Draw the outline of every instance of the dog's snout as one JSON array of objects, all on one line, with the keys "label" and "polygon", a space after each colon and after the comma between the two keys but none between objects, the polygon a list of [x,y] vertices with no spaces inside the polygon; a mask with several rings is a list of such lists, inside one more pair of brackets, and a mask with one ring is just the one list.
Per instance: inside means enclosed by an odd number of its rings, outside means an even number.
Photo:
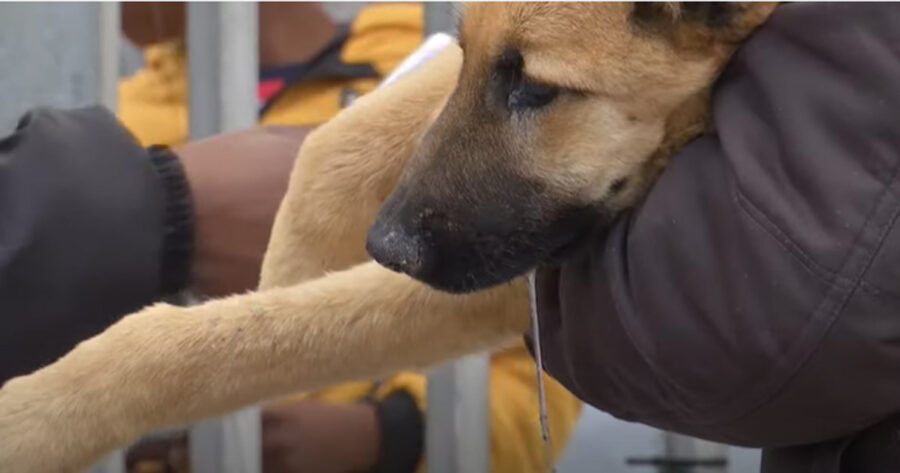
[{"label": "dog's snout", "polygon": [[378,219],[370,229],[367,238],[366,249],[370,256],[380,264],[394,271],[401,272],[414,277],[422,272],[424,264],[424,245],[421,237],[411,232],[402,225],[395,223],[385,223]]}]

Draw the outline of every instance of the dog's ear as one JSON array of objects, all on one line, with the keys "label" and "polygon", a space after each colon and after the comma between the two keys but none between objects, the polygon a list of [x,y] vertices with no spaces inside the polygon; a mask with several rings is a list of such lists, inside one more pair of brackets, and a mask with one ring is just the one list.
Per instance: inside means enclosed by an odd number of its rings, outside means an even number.
[{"label": "dog's ear", "polygon": [[[713,28],[727,27],[737,22],[750,10],[758,8],[753,6],[758,2],[633,2],[631,14],[631,20],[638,26],[650,27],[671,26],[681,23],[689,23],[700,24]],[[767,2],[759,2],[765,8],[770,8],[764,5]]]},{"label": "dog's ear", "polygon": [[701,23],[709,29],[715,39],[722,42],[731,43],[743,41],[753,30],[764,22],[777,6],[779,2],[681,2],[680,7],[682,17],[687,21]]},{"label": "dog's ear", "polygon": [[741,12],[742,6],[735,2],[679,2],[679,9],[680,17],[686,21],[695,21],[700,22],[711,28],[724,27],[729,25]]},{"label": "dog's ear", "polygon": [[682,46],[693,49],[704,43],[741,41],[754,28],[765,20],[777,4],[773,2],[634,2],[630,15],[630,20],[637,29],[643,32],[667,37]]},{"label": "dog's ear", "polygon": [[679,2],[633,2],[630,17],[630,21],[637,27],[649,30],[656,30],[674,25],[679,15]]}]

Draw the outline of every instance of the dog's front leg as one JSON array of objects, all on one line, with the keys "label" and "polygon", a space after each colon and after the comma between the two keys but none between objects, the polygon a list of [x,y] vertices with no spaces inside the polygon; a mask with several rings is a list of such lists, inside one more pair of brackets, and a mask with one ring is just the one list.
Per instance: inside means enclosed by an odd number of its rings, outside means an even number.
[{"label": "dog's front leg", "polygon": [[[461,298],[437,294],[409,280],[368,265],[311,285],[231,298],[188,309],[159,305],[131,316],[78,347],[61,360],[29,376],[12,380],[0,390],[0,472],[70,471],[153,427],[219,414],[273,396],[355,378],[368,378],[400,368],[411,368],[485,346],[495,338],[502,339],[516,300],[524,302],[524,292],[508,288],[487,295]],[[455,83],[461,56],[455,45],[422,68],[387,88],[368,95],[310,136],[301,153],[276,225],[264,275],[264,286],[289,286],[330,269],[345,267],[366,259],[362,242],[376,208],[390,191],[419,137]],[[440,323],[431,315],[445,316],[453,312],[461,326],[429,335],[427,329]],[[424,346],[391,339],[404,334],[420,334]],[[384,277],[394,283],[371,285],[369,297],[359,288]],[[429,338],[451,343],[446,356]],[[412,355],[418,346],[427,357],[419,359]],[[446,336],[457,333],[471,338],[459,340]],[[346,324],[358,329],[341,333]],[[395,363],[377,364],[392,356]],[[419,326],[421,316],[430,323]],[[383,329],[365,335],[373,327]]]},{"label": "dog's front leg", "polygon": [[399,370],[424,367],[468,353],[495,347],[522,333],[528,327],[525,288],[521,281],[476,294],[456,295],[441,293],[370,262],[302,284],[232,297],[189,308],[156,305],[121,320],[101,334],[80,344],[57,362],[31,375],[10,380],[0,391],[0,472],[21,473],[69,472],[84,467],[110,450],[151,429],[222,414],[243,406],[290,393],[356,379],[369,379]]},{"label": "dog's front leg", "polygon": [[436,116],[455,86],[462,61],[462,51],[455,43],[425,64],[392,84],[361,97],[351,106],[309,135],[300,150],[291,175],[290,183],[277,215],[261,273],[260,289],[295,284],[333,270],[344,269],[370,259],[365,250],[366,234],[384,200],[394,187],[422,135]]}]

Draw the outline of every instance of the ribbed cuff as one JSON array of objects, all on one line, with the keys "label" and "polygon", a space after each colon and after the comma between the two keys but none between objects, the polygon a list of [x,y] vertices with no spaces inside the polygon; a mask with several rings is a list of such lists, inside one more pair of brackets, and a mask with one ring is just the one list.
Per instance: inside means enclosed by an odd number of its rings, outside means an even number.
[{"label": "ribbed cuff", "polygon": [[190,187],[183,168],[178,158],[167,146],[152,146],[147,149],[152,164],[160,178],[165,194],[165,217],[160,272],[160,287],[163,296],[173,295],[187,288],[191,282],[191,272],[194,249],[194,210]]},{"label": "ribbed cuff", "polygon": [[376,412],[379,423],[381,445],[378,464],[372,468],[371,473],[411,473],[415,471],[421,459],[424,448],[424,422],[423,415],[413,397],[407,391],[399,390],[376,403]]}]

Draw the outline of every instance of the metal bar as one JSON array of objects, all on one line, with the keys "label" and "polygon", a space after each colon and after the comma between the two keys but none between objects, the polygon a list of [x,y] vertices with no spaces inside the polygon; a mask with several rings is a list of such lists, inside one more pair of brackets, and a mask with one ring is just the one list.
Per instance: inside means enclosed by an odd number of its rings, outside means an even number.
[{"label": "metal bar", "polygon": [[[427,400],[425,448],[427,471],[431,473],[487,473],[490,469],[490,436],[489,385],[489,354],[469,356],[437,368],[429,376],[427,382]],[[453,2],[426,2],[424,8],[424,19],[426,36],[441,32],[456,35],[456,17]]]},{"label": "metal bar", "polygon": [[[257,4],[253,2],[220,3],[190,2],[188,6],[189,110],[189,126],[191,139],[200,139],[219,133],[252,126],[257,120],[256,89],[258,73],[258,15]],[[230,415],[197,423],[191,430],[190,445],[191,473],[260,473],[262,469],[261,448],[261,427],[258,407],[249,407]]]},{"label": "metal bar", "polygon": [[99,20],[98,37],[99,41],[98,48],[98,81],[100,102],[112,112],[116,112],[117,92],[117,87],[119,76],[119,59],[121,27],[120,16],[121,9],[119,2],[104,2],[97,4]]},{"label": "metal bar", "polygon": [[424,26],[426,34],[429,35],[441,32],[447,33],[456,36],[456,10],[453,2],[426,2],[424,5]]},{"label": "metal bar", "polygon": [[118,450],[113,452],[100,462],[85,472],[87,473],[125,473],[125,460],[123,450]]},{"label": "metal bar", "polygon": [[728,446],[670,432],[663,432],[664,452],[664,460],[671,460],[683,462],[696,462],[696,466],[691,467],[691,473],[726,473],[728,469]]},{"label": "metal bar", "polygon": [[219,90],[220,116],[220,131],[231,131],[253,126],[258,120],[257,90],[259,69],[258,48],[258,8],[256,2],[243,2],[241,3],[223,3],[219,5],[221,26],[220,51],[221,82]]},{"label": "metal bar", "polygon": [[101,31],[108,32],[109,28],[101,28],[98,2],[0,2],[0,64],[4,65],[0,77],[0,89],[4,92],[0,100],[0,136],[10,132],[24,112],[39,106],[67,108],[97,105],[102,102],[99,93],[100,55],[97,50],[102,46]]},{"label": "metal bar", "polygon": [[260,420],[259,407],[250,407],[220,418],[204,420],[194,425],[191,430],[190,441],[191,469],[192,473],[260,473],[262,469]]},{"label": "metal bar", "polygon": [[728,473],[758,473],[761,468],[761,450],[748,448],[736,447],[728,447]]},{"label": "metal bar", "polygon": [[187,4],[188,14],[187,40],[189,83],[189,132],[192,139],[201,139],[215,134],[219,128],[219,91],[220,87],[219,60],[219,5],[215,3],[191,2]]},{"label": "metal bar", "polygon": [[426,392],[425,451],[427,470],[430,473],[451,473],[460,471],[456,464],[457,450],[455,443],[456,424],[455,393],[456,368],[454,362],[437,368],[427,377]]},{"label": "metal bar", "polygon": [[485,473],[490,471],[489,369],[489,355],[472,355],[440,367],[429,376],[427,385],[426,442],[426,462],[428,473]]},{"label": "metal bar", "polygon": [[223,132],[252,126],[257,120],[256,87],[258,76],[258,16],[256,3],[250,2],[221,3],[217,2],[189,2],[188,7],[189,107],[189,124],[191,139],[199,139]]}]

